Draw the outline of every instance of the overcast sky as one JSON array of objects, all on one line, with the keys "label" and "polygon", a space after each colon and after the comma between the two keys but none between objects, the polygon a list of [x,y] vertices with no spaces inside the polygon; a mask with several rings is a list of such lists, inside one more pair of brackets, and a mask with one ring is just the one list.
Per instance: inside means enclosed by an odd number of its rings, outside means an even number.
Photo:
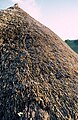
[{"label": "overcast sky", "polygon": [[4,9],[10,6],[13,6],[14,3],[19,3],[19,6],[23,9],[33,17],[39,21],[44,24],[48,27],[64,40],[67,39],[78,39],[78,0],[0,0],[0,9]]}]

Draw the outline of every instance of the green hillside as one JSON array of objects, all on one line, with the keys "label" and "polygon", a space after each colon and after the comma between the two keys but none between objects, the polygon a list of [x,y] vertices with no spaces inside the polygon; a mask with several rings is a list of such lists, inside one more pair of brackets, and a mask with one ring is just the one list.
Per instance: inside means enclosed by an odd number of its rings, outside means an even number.
[{"label": "green hillside", "polygon": [[78,39],[76,40],[65,40],[66,43],[77,53],[78,53]]}]

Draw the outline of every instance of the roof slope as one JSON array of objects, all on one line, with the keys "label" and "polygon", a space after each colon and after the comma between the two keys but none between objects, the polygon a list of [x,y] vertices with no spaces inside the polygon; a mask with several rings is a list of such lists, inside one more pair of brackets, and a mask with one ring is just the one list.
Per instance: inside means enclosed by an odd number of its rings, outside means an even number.
[{"label": "roof slope", "polygon": [[2,108],[0,111],[0,116],[1,120],[20,120],[20,118],[23,120],[25,117],[25,120],[29,118],[33,118],[33,120],[77,120],[78,116],[78,55],[69,48],[56,34],[30,16],[16,5],[13,7],[11,7],[5,10],[0,11],[0,65],[0,97],[1,101],[0,106]]}]

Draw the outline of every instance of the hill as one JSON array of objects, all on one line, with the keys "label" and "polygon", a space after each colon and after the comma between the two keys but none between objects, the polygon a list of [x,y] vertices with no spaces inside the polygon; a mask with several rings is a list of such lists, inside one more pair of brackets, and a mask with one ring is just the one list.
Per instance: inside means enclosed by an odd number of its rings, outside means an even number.
[{"label": "hill", "polygon": [[65,40],[66,43],[77,53],[78,53],[78,40]]},{"label": "hill", "polygon": [[43,25],[30,16],[20,8],[19,8],[17,4],[5,10],[0,11],[0,119],[3,120],[77,120],[78,118],[78,56],[74,51],[69,48],[67,44],[60,39],[57,35],[48,28]]}]

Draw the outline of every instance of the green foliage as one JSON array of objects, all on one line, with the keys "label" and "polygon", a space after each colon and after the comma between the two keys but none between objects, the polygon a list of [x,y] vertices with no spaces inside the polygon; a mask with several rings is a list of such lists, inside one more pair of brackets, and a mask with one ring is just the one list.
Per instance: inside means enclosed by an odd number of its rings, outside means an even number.
[{"label": "green foliage", "polygon": [[66,43],[77,53],[78,53],[78,40],[65,40]]}]

